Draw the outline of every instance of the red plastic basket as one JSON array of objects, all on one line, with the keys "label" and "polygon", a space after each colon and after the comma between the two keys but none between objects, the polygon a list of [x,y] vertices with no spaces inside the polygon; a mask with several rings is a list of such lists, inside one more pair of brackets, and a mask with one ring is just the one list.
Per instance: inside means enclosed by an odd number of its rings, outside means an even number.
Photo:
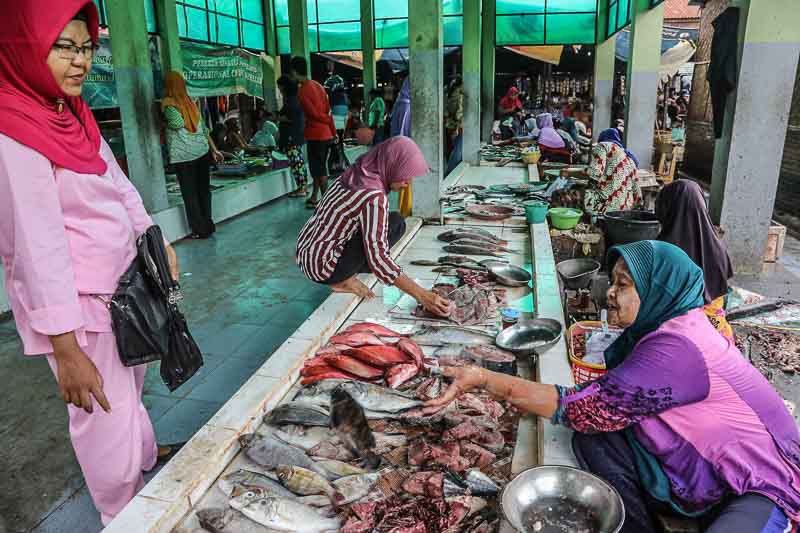
[{"label": "red plastic basket", "polygon": [[598,329],[602,327],[602,323],[598,321],[579,321],[572,325],[568,330],[569,340],[568,346],[570,363],[574,380],[576,384],[581,384],[598,379],[607,372],[605,365],[597,365],[585,362],[580,358],[575,356],[573,343],[576,336],[583,334],[592,329]]}]

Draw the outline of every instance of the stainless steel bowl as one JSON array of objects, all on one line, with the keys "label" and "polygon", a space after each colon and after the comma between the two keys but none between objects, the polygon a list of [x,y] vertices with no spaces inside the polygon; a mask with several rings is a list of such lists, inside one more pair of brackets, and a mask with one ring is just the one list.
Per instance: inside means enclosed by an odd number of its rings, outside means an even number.
[{"label": "stainless steel bowl", "polygon": [[556,265],[556,269],[564,283],[567,289],[576,290],[589,288],[595,274],[599,271],[601,266],[599,262],[586,258],[576,258],[560,262]]},{"label": "stainless steel bowl", "polygon": [[521,472],[505,486],[500,498],[503,515],[517,531],[528,533],[617,533],[622,528],[625,517],[624,505],[618,492],[602,479],[588,472],[567,466],[539,466]]},{"label": "stainless steel bowl", "polygon": [[488,267],[490,273],[497,281],[503,285],[511,287],[516,287],[527,286],[531,280],[531,274],[525,269],[515,265],[507,264],[501,264],[491,263]]},{"label": "stainless steel bowl", "polygon": [[535,355],[541,355],[557,343],[562,336],[563,328],[557,320],[540,318],[539,319],[527,320],[505,329],[498,334],[494,343],[501,348],[522,356]]}]

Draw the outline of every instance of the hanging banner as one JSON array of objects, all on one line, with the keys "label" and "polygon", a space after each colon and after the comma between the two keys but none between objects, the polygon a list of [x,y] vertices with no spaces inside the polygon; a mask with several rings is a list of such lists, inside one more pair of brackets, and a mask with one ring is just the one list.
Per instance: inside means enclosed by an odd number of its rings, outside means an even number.
[{"label": "hanging banner", "polygon": [[99,48],[93,59],[92,68],[84,83],[82,91],[82,95],[84,99],[92,109],[101,109],[117,107],[116,89],[114,79],[114,70],[112,62],[112,56],[109,44],[109,39],[101,37],[99,44]]}]

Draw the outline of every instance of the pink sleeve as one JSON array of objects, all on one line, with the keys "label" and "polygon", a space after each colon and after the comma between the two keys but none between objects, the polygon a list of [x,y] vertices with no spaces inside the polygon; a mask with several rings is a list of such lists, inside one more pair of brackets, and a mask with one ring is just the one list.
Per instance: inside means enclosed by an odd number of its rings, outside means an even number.
[{"label": "pink sleeve", "polygon": [[0,253],[4,260],[9,285],[7,289],[25,312],[33,330],[43,335],[56,335],[76,330],[83,326],[83,315],[76,288],[69,246],[59,196],[52,165],[46,158],[37,152],[5,136],[0,135]]},{"label": "pink sleeve", "polygon": [[123,202],[125,206],[137,237],[144,233],[153,223],[143,204],[141,197],[137,190],[119,166],[115,158],[111,149],[103,139],[101,147],[101,153],[108,166],[109,172],[113,181],[123,197]]}]

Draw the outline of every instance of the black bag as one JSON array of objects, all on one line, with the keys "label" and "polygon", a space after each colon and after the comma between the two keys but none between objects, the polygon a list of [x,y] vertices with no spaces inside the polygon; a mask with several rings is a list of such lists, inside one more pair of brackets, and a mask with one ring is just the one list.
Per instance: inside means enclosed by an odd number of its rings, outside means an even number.
[{"label": "black bag", "polygon": [[341,176],[350,164],[344,149],[344,143],[335,139],[334,139],[329,147],[328,158],[327,162],[329,177],[333,179]]},{"label": "black bag", "polygon": [[151,226],[137,241],[137,256],[120,280],[118,287],[110,302],[112,326],[121,360],[125,366],[134,366],[161,359],[161,378],[171,392],[191,377],[203,364],[202,355],[190,334],[185,320],[177,305],[182,298],[179,285],[172,279],[162,234],[159,226]]}]

